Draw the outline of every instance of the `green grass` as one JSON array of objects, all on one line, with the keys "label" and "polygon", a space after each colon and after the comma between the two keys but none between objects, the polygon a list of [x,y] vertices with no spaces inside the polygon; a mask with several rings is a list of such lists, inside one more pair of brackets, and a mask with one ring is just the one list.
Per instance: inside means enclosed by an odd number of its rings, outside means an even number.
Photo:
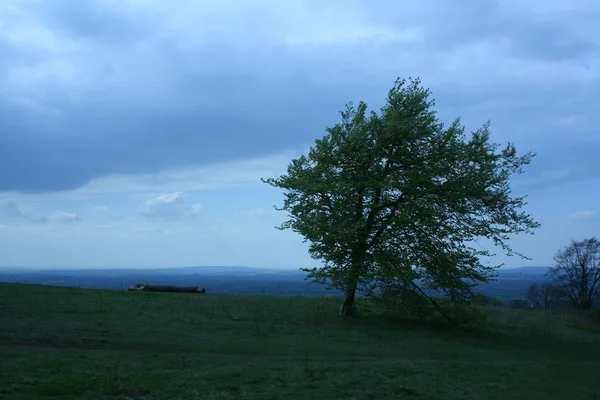
[{"label": "green grass", "polygon": [[374,315],[348,320],[335,317],[338,305],[335,299],[322,298],[140,293],[7,284],[0,284],[0,399],[438,399],[600,399],[600,331],[580,316],[572,314],[549,314],[527,310],[489,309],[489,323],[483,328],[467,331],[429,323],[386,318]]}]

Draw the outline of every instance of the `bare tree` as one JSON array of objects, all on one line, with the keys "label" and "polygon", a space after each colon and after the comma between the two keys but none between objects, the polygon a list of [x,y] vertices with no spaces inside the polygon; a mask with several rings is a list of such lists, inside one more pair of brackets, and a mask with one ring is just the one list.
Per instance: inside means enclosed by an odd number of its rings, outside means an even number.
[{"label": "bare tree", "polygon": [[553,283],[534,283],[528,288],[526,296],[528,300],[532,303],[535,308],[542,309],[540,308],[548,309],[552,308],[560,301],[563,296],[563,291],[560,287]]},{"label": "bare tree", "polygon": [[554,258],[556,265],[549,270],[548,274],[557,285],[561,287],[569,298],[573,306],[578,309],[587,310],[591,308],[595,298],[599,297],[600,287],[600,242],[595,238],[591,238],[581,241],[574,241],[568,246],[558,252]]}]

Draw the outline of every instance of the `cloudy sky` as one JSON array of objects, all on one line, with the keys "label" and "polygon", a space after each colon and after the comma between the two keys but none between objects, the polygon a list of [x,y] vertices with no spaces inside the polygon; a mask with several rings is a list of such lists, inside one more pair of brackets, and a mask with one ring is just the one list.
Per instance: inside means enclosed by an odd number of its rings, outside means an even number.
[{"label": "cloudy sky", "polygon": [[337,0],[176,1],[142,0],[0,0],[0,266],[79,267],[234,265],[292,268],[315,265],[299,235],[273,229],[285,217],[271,209],[283,201],[282,193],[260,182],[260,178],[281,175],[292,158],[302,154],[327,127],[339,121],[339,112],[348,101],[363,101],[378,109],[396,77],[419,77],[433,93],[442,122],[461,116],[468,129],[475,130],[490,118],[494,142],[513,141],[521,152],[532,150],[539,154],[525,174],[514,180],[514,192],[529,194],[529,210],[543,225],[534,236],[515,237],[514,246],[533,260],[497,257],[508,266],[549,265],[556,250],[573,240],[600,235],[600,133],[595,119],[600,109],[600,3],[596,0],[547,1],[487,0],[424,0],[420,2]]}]

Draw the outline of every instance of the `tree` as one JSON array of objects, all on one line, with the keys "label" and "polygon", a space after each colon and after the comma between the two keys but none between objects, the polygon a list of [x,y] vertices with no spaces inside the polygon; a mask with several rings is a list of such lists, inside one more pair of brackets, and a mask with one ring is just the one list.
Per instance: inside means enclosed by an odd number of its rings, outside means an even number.
[{"label": "tree", "polygon": [[548,273],[551,279],[562,288],[575,308],[583,310],[587,310],[591,308],[595,299],[600,295],[600,242],[595,238],[590,238],[579,241],[573,241],[563,249],[558,251],[554,257],[555,265]]},{"label": "tree", "polygon": [[327,134],[311,147],[309,153],[291,161],[286,174],[262,181],[284,190],[284,205],[279,210],[288,212],[289,219],[277,228],[294,230],[310,243],[309,251],[312,257],[325,261],[322,267],[302,270],[308,272],[307,279],[342,290],[346,294],[340,308],[340,315],[351,316],[356,312],[354,302],[357,290],[373,293],[392,290],[424,299],[427,290],[441,290],[453,301],[469,298],[475,285],[488,280],[495,267],[482,265],[480,257],[493,255],[488,251],[476,248],[468,243],[484,236],[509,254],[516,254],[507,243],[510,234],[528,232],[539,226],[529,215],[519,210],[524,204],[525,197],[511,197],[509,183],[510,174],[523,172],[521,167],[530,163],[533,153],[518,156],[512,143],[500,150],[498,144],[490,143],[489,122],[466,139],[460,119],[456,119],[446,128],[438,121],[428,89],[422,88],[418,79],[398,80],[388,94],[386,103],[379,113],[372,111],[367,115],[367,105],[349,103],[341,114],[341,122],[326,129]]},{"label": "tree", "polygon": [[552,283],[532,283],[527,291],[527,298],[532,303],[534,307],[540,309],[542,308],[549,309],[555,306],[563,297],[563,292],[561,288]]}]

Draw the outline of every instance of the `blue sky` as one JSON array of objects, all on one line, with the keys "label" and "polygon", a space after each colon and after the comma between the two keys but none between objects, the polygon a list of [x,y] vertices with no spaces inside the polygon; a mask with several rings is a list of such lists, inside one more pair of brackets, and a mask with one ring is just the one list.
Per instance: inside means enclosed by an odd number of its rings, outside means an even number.
[{"label": "blue sky", "polygon": [[530,195],[527,209],[543,224],[534,236],[514,237],[513,247],[531,257],[531,261],[499,256],[493,261],[511,266],[550,264],[554,253],[572,240],[600,235],[600,136],[595,119],[600,108],[600,25],[600,4],[595,0],[556,1],[426,0],[419,2],[337,0],[327,1],[272,0],[241,1],[77,0],[11,0],[0,5],[0,266],[124,267],[140,266],[233,265],[290,268],[315,265],[299,235],[274,229],[286,216],[271,209],[283,201],[281,192],[261,183],[259,179],[278,175],[332,125],[339,121],[339,112],[348,101],[365,101],[373,108],[379,108],[396,77],[419,77],[433,92],[440,119],[446,123],[459,116],[470,131],[491,120],[492,139],[497,142],[513,141],[520,152],[531,151],[539,153],[525,174],[514,179],[514,193]]}]

